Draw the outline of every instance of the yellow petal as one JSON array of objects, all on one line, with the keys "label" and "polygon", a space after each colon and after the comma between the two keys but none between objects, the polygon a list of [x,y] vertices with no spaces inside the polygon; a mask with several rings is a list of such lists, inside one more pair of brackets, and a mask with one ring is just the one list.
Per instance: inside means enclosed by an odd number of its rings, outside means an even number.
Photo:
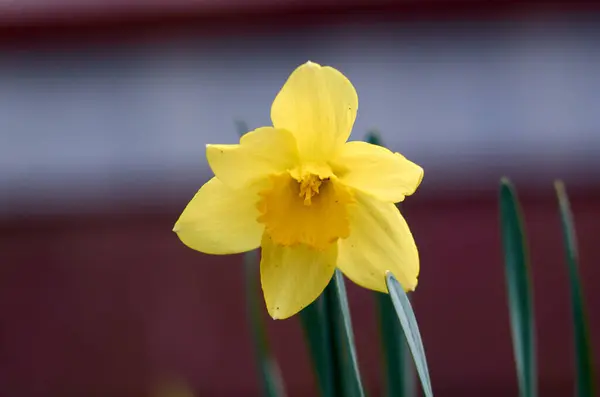
[{"label": "yellow petal", "polygon": [[265,186],[258,182],[244,189],[233,189],[225,185],[215,177],[206,183],[196,194],[184,210],[173,229],[184,244],[195,250],[210,254],[230,254],[244,252],[257,248],[260,244],[264,228],[265,227],[256,221],[259,214],[256,206],[259,197],[257,192]]},{"label": "yellow petal", "polygon": [[405,197],[414,193],[423,178],[423,169],[398,153],[394,153],[383,147],[359,141],[347,142],[338,153],[336,158],[332,163],[332,168],[342,183],[346,185],[371,195],[384,202],[398,202],[403,201]]},{"label": "yellow petal", "polygon": [[291,131],[296,138],[300,154],[303,159],[311,161],[327,161],[339,147],[348,139],[356,117],[358,106],[358,98],[354,87],[344,75],[332,67],[322,67],[315,63],[309,62],[297,68],[290,76],[274,101],[271,110],[271,118],[274,126]]},{"label": "yellow petal", "polygon": [[262,255],[260,267],[261,281],[263,291],[268,312],[275,319],[285,319],[297,313],[318,298],[332,277],[335,269],[337,252],[337,244],[331,244],[326,250],[315,250],[303,245],[297,245],[293,247],[286,247],[276,244],[265,234],[262,244]]},{"label": "yellow petal", "polygon": [[287,131],[270,127],[261,127],[242,136],[239,144],[229,145],[207,145],[207,157],[209,165],[217,177],[228,186],[235,188],[240,188],[256,180],[264,178],[269,175],[280,173],[299,165],[296,143],[293,135]]},{"label": "yellow petal", "polygon": [[419,255],[412,235],[405,220],[394,204],[381,202],[367,195],[360,193],[355,194],[356,204],[349,205],[349,210],[351,234],[348,238],[338,240],[338,266],[343,273],[355,283],[366,288],[382,292],[387,292],[385,281],[385,271],[390,270],[407,291],[415,289],[419,272]]}]

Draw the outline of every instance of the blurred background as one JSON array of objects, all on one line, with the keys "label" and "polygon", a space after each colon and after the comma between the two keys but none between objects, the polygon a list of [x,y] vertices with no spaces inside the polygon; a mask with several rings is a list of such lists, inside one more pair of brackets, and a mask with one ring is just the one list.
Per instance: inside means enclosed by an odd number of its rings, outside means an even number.
[{"label": "blurred background", "polygon": [[[195,191],[211,176],[204,154],[205,143],[235,143],[237,120],[253,128],[269,124],[270,104],[292,69],[308,60],[334,66],[348,76],[359,92],[360,108],[352,139],[362,139],[368,129],[379,129],[386,144],[424,167],[425,181],[404,208],[421,252],[422,270],[414,302],[429,361],[433,385],[437,396],[515,396],[517,390],[509,327],[496,200],[498,179],[506,174],[518,185],[530,241],[537,323],[540,394],[548,397],[572,395],[574,371],[568,286],[553,178],[563,178],[570,194],[579,239],[582,274],[596,356],[600,360],[600,245],[600,8],[597,3],[566,1],[368,0],[201,0],[0,0],[0,396],[155,396],[167,382],[183,382],[198,396],[260,396],[244,303],[242,257],[210,257],[187,249],[170,229]],[[269,323],[269,329],[290,397],[316,395],[315,383],[297,318]],[[361,370],[370,395],[380,395],[380,354],[373,295],[348,283]]]}]

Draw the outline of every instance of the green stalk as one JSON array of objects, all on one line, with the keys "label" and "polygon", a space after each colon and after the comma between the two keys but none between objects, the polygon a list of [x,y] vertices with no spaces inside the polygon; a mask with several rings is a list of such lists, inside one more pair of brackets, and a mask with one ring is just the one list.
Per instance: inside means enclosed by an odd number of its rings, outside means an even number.
[{"label": "green stalk", "polygon": [[416,370],[419,376],[425,397],[433,397],[432,387],[425,353],[418,325],[408,296],[401,285],[392,273],[388,271],[385,276],[387,288],[397,316],[397,319],[400,323],[415,364]]},{"label": "green stalk", "polygon": [[384,395],[388,397],[412,397],[416,395],[415,375],[415,371],[408,345],[403,335],[403,331],[399,322],[392,302],[388,294],[374,292],[378,309],[381,338],[381,345],[384,362],[384,372],[385,382]]},{"label": "green stalk", "polygon": [[590,397],[594,396],[593,364],[588,322],[586,312],[583,289],[579,273],[578,254],[576,234],[569,199],[564,184],[560,181],[555,181],[555,188],[558,199],[561,223],[564,240],[567,265],[571,296],[571,301],[574,331],[575,354],[576,368],[576,395],[579,397]]},{"label": "green stalk", "polygon": [[301,323],[303,327],[305,336],[309,349],[321,397],[334,397],[338,396],[335,381],[334,363],[332,354],[331,335],[330,327],[328,319],[328,304],[326,303],[327,297],[323,293],[318,299],[304,309],[299,314]]},{"label": "green stalk", "polygon": [[332,279],[324,292],[328,306],[328,310],[332,341],[333,354],[336,371],[336,377],[338,381],[338,389],[342,392],[338,395],[345,397],[365,397],[365,393],[363,387],[358,367],[358,363],[351,320],[344,279],[342,273],[338,270],[336,270]]},{"label": "green stalk", "polygon": [[537,397],[537,390],[535,326],[532,297],[532,293],[526,237],[522,219],[520,206],[513,186],[507,178],[501,178],[499,197],[500,203],[500,223],[504,252],[507,289],[514,355],[516,365],[520,395],[522,397]]},{"label": "green stalk", "polygon": [[300,317],[311,354],[319,386],[321,397],[364,397],[365,395],[359,372],[349,309],[343,276],[337,269],[335,274],[323,293],[316,301],[300,312]]}]

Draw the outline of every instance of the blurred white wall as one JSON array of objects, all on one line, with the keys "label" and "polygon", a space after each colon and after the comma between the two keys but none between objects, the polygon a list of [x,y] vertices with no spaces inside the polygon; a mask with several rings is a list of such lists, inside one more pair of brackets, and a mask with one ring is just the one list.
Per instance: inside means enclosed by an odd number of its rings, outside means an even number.
[{"label": "blurred white wall", "polygon": [[361,139],[368,128],[379,128],[387,145],[425,166],[428,184],[459,184],[492,183],[502,174],[516,175],[533,182],[558,176],[580,183],[600,179],[600,17],[473,23],[467,21],[373,25],[358,23],[242,37],[184,39],[124,46],[86,47],[52,50],[0,52],[0,212],[74,210],[99,200],[116,200],[136,192],[154,190],[167,197],[182,191],[187,193],[210,175],[204,156],[205,143],[233,143],[237,139],[234,121],[239,118],[253,127],[269,124],[269,111],[272,100],[290,72],[307,59],[339,68],[352,80],[359,94],[359,115],[352,138]]}]

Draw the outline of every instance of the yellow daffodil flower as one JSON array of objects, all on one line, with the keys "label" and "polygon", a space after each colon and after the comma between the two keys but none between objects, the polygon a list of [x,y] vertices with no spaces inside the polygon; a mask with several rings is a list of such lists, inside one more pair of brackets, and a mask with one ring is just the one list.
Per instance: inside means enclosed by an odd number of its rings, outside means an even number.
[{"label": "yellow daffodil flower", "polygon": [[351,82],[336,69],[309,62],[294,70],[274,100],[271,110],[272,127],[261,127],[244,135],[236,145],[207,145],[206,152],[208,162],[215,176],[202,186],[180,216],[174,229],[181,241],[190,248],[209,254],[232,254],[262,248],[260,268],[261,282],[268,312],[275,319],[288,318],[303,309],[320,295],[338,268],[356,284],[372,290],[386,292],[385,271],[390,270],[408,291],[416,288],[419,269],[419,258],[415,242],[406,222],[394,204],[415,192],[423,177],[423,169],[399,154],[381,147],[358,141],[347,142],[357,115],[358,96]]}]

